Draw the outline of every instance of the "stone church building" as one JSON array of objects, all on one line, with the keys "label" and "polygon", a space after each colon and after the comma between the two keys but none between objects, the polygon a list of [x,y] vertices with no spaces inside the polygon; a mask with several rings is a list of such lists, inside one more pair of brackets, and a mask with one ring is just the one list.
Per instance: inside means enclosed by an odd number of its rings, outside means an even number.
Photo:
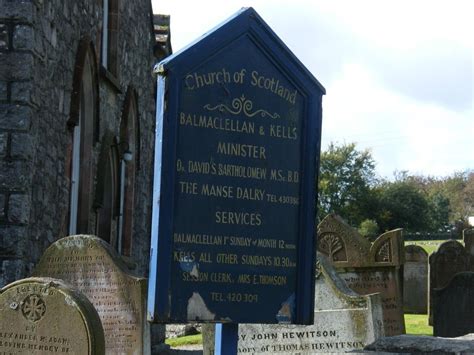
[{"label": "stone church building", "polygon": [[[154,25],[150,0],[74,0],[0,0],[0,287],[15,280],[29,276],[42,253],[55,240],[70,234],[94,234],[110,243],[128,262],[130,268],[145,276],[148,265],[150,232],[155,112],[155,83],[152,73],[153,64],[171,52],[167,26]],[[166,25],[166,17],[155,16],[155,20]]]}]

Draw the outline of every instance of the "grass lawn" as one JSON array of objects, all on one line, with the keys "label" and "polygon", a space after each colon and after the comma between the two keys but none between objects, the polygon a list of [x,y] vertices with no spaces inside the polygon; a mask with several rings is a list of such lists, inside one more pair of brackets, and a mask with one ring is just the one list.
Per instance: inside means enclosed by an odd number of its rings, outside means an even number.
[{"label": "grass lawn", "polygon": [[408,245],[412,244],[421,246],[429,255],[438,249],[439,245],[445,241],[446,240],[432,240],[430,241],[406,241],[404,245]]},{"label": "grass lawn", "polygon": [[180,346],[198,344],[202,344],[202,335],[200,334],[196,334],[198,335],[193,335],[174,338],[169,338],[165,340],[165,343],[171,346],[172,347],[176,347]]},{"label": "grass lawn", "polygon": [[405,314],[405,318],[406,334],[421,335],[428,335],[433,336],[433,327],[428,325],[428,316],[425,314]]}]

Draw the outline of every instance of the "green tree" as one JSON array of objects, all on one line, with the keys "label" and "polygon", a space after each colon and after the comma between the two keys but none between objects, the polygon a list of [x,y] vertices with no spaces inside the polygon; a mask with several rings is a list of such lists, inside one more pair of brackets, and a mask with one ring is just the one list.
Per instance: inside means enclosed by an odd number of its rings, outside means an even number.
[{"label": "green tree", "polygon": [[365,219],[367,220],[362,221],[360,225],[358,230],[360,234],[370,240],[372,240],[377,236],[379,232],[379,228],[378,224],[375,220],[369,219]]},{"label": "green tree", "polygon": [[430,230],[430,206],[424,192],[411,182],[406,180],[400,180],[393,182],[386,182],[379,187],[380,195],[380,200],[378,222],[380,226],[383,230],[388,230],[398,228],[403,228],[409,231],[425,231]]},{"label": "green tree", "polygon": [[445,178],[438,178],[430,176],[416,175],[410,175],[405,171],[395,173],[395,177],[396,181],[402,181],[405,183],[409,184],[419,191],[425,198],[429,208],[428,217],[427,215],[426,231],[433,232],[441,230],[449,224],[450,202],[449,197],[442,188]]},{"label": "green tree", "polygon": [[453,223],[457,221],[461,221],[466,222],[469,216],[474,215],[474,171],[457,172],[444,180],[441,188],[445,196],[449,198],[451,207],[450,214],[450,221]]},{"label": "green tree", "polygon": [[430,221],[431,229],[435,231],[440,231],[444,229],[449,223],[450,206],[450,202],[449,198],[439,191],[436,191],[429,196],[428,200],[430,207]]},{"label": "green tree", "polygon": [[333,212],[339,215],[352,225],[357,226],[365,219],[372,217],[373,207],[375,202],[371,188],[377,181],[375,173],[375,163],[369,150],[357,150],[355,143],[338,145],[331,143],[326,150],[321,153],[319,180],[319,216],[322,217],[327,214]]}]

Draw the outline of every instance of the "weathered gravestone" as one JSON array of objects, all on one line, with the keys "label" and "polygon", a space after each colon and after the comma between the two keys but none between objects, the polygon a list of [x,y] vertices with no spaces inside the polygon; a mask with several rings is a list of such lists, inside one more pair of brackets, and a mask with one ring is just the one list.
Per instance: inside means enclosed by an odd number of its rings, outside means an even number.
[{"label": "weathered gravestone", "polygon": [[98,314],[92,305],[86,297],[60,280],[48,278],[29,278],[17,281],[6,286],[0,290],[0,354],[4,355],[23,354],[69,354],[84,355],[89,354],[102,355],[104,351],[104,334]]},{"label": "weathered gravestone", "polygon": [[341,277],[351,289],[360,294],[381,293],[384,318],[385,335],[390,336],[405,333],[402,292],[402,267],[404,260],[402,230],[398,229],[384,233],[373,244],[362,236],[339,217],[331,213],[323,219],[318,227],[318,251],[326,255]]},{"label": "weathered gravestone", "polygon": [[[463,229],[463,239],[466,251],[471,255],[471,259],[474,255],[474,228]],[[473,262],[472,258],[471,261],[471,267],[474,267]],[[474,270],[471,269],[471,271],[474,271]]]},{"label": "weathered gravestone", "polygon": [[[349,289],[323,255],[318,255],[318,264],[316,272],[314,325],[305,326],[293,325],[283,325],[243,324],[239,325],[239,333],[238,352],[253,354],[308,354],[334,352],[343,352],[362,348],[384,335],[381,298],[379,294],[362,296]],[[214,327],[206,324],[204,337],[204,354],[210,355],[214,353]]]},{"label": "weathered gravestone", "polygon": [[382,354],[397,354],[401,355],[412,354],[420,355],[427,354],[441,354],[445,355],[472,354],[474,353],[474,334],[464,336],[455,338],[444,338],[428,336],[403,335],[381,338],[366,347],[362,353],[365,354],[369,353]]},{"label": "weathered gravestone", "polygon": [[434,307],[433,318],[433,328],[434,336],[447,337],[456,337],[472,333],[474,333],[474,272],[462,272],[456,274],[451,280],[445,288],[433,290]]},{"label": "weathered gravestone", "polygon": [[404,277],[403,296],[404,311],[407,313],[427,314],[428,288],[428,253],[421,247],[417,245],[409,245],[405,247],[405,262],[403,272]]},{"label": "weathered gravestone", "polygon": [[103,240],[93,236],[81,235],[75,235],[58,240],[47,249],[38,264],[34,274],[38,276],[47,276],[61,279],[71,284],[85,294],[97,310],[104,328],[106,349],[106,354],[146,354],[150,353],[149,326],[145,319],[146,299],[146,279],[130,275],[117,253]]},{"label": "weathered gravestone", "polygon": [[441,244],[436,252],[432,253],[429,258],[429,297],[428,304],[429,308],[428,312],[429,316],[429,324],[433,326],[433,314],[435,307],[435,302],[433,295],[433,290],[445,287],[457,273],[465,271],[471,271],[471,269],[473,254],[470,254],[469,250],[471,250],[470,244],[470,238],[467,238],[467,249],[459,242],[455,240],[450,240]]}]

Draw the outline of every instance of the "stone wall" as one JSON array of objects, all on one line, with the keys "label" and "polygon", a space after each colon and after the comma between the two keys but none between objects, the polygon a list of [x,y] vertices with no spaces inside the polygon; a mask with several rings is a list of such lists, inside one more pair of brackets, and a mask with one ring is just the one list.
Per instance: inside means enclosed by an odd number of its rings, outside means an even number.
[{"label": "stone wall", "polygon": [[[69,124],[75,65],[80,41],[87,37],[94,48],[96,65],[100,70],[100,53],[103,9],[101,0],[80,0],[74,1],[52,0],[26,0],[20,1],[0,0],[0,125],[0,286],[29,275],[33,267],[47,246],[67,233],[70,191],[69,166],[72,132]],[[130,260],[142,276],[148,265],[154,132],[154,81],[151,75],[152,66],[156,60],[153,56],[154,40],[150,0],[130,1],[119,1],[118,64],[117,81],[110,81],[99,69],[98,82],[99,104],[99,135],[93,145],[91,164],[93,172],[97,169],[102,137],[107,133],[115,137],[120,136],[120,124],[127,90],[133,88],[137,98],[139,135],[138,140],[140,161],[136,168],[134,205],[133,243]],[[88,233],[95,234],[96,213],[90,209]],[[98,177],[94,172],[92,188],[94,195]]]}]

